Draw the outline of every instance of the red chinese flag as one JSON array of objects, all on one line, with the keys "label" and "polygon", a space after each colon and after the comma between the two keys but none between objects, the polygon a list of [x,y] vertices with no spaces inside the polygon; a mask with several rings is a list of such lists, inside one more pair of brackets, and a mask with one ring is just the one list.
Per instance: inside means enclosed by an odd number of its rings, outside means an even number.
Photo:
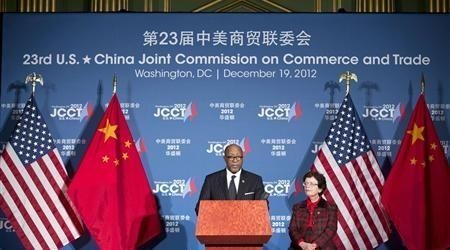
[{"label": "red chinese flag", "polygon": [[421,95],[416,105],[392,169],[383,188],[382,197],[382,203],[390,216],[405,245],[409,249],[447,249],[450,245],[450,233],[449,229],[450,221],[449,203],[450,179],[450,171],[447,160],[432,121],[423,95]]},{"label": "red chinese flag", "polygon": [[85,155],[68,190],[68,194],[76,207],[89,231],[101,249],[134,249],[160,233],[161,229],[157,206],[128,126],[121,110],[117,96],[114,94],[106,111],[92,139]]}]

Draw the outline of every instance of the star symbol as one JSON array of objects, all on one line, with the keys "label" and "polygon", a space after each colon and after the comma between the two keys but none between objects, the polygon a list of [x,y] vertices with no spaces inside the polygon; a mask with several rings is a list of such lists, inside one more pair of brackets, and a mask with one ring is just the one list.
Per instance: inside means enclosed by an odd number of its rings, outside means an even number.
[{"label": "star symbol", "polygon": [[128,153],[123,153],[122,156],[123,159],[125,160],[129,158]]},{"label": "star symbol", "polygon": [[414,156],[410,161],[410,162],[412,165],[416,165],[417,161]]},{"label": "star symbol", "polygon": [[436,143],[433,143],[429,146],[431,146],[431,149],[435,150],[437,147]]},{"label": "star symbol", "polygon": [[81,59],[83,59],[83,64],[90,64],[90,60],[93,58],[91,58],[87,55]]},{"label": "star symbol", "polygon": [[114,160],[114,165],[117,166],[119,165],[119,160],[117,159]]},{"label": "star symbol", "polygon": [[105,137],[104,142],[105,142],[111,137],[117,139],[117,134],[116,136],[115,130],[116,130],[118,126],[116,125],[112,125],[109,123],[109,119],[107,119],[105,127],[97,130],[105,134]]},{"label": "star symbol", "polygon": [[102,161],[105,163],[107,163],[109,161],[109,157],[106,155],[102,157]]},{"label": "star symbol", "polygon": [[428,158],[429,162],[432,162],[434,160],[434,156],[432,155],[431,154]]},{"label": "star symbol", "polygon": [[407,133],[412,135],[412,146],[416,141],[418,139],[424,140],[423,134],[424,127],[418,127],[416,123],[414,123],[414,125],[413,130],[408,130]]},{"label": "star symbol", "polygon": [[125,143],[125,147],[128,148],[130,148],[131,144],[132,143],[128,140],[123,143]]}]

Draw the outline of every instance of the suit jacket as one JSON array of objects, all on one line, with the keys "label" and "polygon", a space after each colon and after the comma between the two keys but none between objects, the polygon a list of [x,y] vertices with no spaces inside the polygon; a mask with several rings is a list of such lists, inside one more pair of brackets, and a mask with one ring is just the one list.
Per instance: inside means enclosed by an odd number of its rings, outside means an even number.
[{"label": "suit jacket", "polygon": [[[200,200],[229,200],[228,194],[228,190],[226,174],[226,168],[208,175],[205,178],[195,210],[198,215],[198,208]],[[239,183],[237,196],[237,200],[256,200],[263,199],[265,193],[263,184],[262,179],[260,176],[248,171],[242,169]]]},{"label": "suit jacket", "polygon": [[293,208],[293,211],[289,227],[289,234],[292,241],[291,247],[295,249],[300,249],[298,242],[302,240],[308,243],[316,243],[320,249],[336,249],[332,238],[336,235],[337,227],[337,207],[323,199],[321,199],[314,211],[313,220],[312,233],[306,234],[309,216],[309,211],[306,204],[306,200],[302,202],[295,204]]}]

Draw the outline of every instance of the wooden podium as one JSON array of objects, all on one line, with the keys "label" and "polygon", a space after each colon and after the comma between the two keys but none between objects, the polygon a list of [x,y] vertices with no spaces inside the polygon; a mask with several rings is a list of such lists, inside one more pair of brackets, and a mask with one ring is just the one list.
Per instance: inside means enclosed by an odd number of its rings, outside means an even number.
[{"label": "wooden podium", "polygon": [[267,200],[204,200],[200,201],[196,232],[196,236],[201,243],[204,244],[207,250],[223,250],[227,249],[234,250],[240,249],[253,250],[261,250],[264,243],[268,242],[272,234],[267,204]]}]

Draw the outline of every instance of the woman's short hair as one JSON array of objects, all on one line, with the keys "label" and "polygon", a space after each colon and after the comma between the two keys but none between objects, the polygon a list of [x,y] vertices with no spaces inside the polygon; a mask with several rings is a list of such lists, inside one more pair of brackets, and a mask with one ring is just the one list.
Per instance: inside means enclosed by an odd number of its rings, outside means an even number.
[{"label": "woman's short hair", "polygon": [[321,195],[325,192],[327,187],[326,186],[326,179],[324,175],[316,171],[308,171],[303,177],[303,182],[305,182],[306,178],[315,178],[318,182],[318,188],[322,190],[319,194],[320,195]]}]

